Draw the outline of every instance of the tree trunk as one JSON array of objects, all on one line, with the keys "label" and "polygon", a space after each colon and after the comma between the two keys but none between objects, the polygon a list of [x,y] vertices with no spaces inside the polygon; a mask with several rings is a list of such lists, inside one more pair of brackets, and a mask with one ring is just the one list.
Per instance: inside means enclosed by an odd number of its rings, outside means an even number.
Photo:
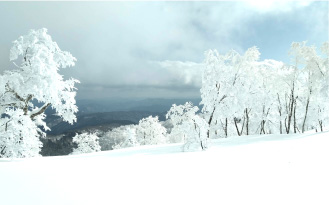
[{"label": "tree trunk", "polygon": [[305,110],[305,114],[302,126],[302,133],[304,133],[305,129],[305,125],[307,117],[309,107],[310,97],[310,95],[307,100],[306,109]]},{"label": "tree trunk", "polygon": [[266,121],[264,120],[262,120],[261,125],[260,134],[263,134],[261,133],[266,134],[265,129],[265,125]]},{"label": "tree trunk", "polygon": [[223,130],[224,130],[225,135],[226,139],[228,135],[227,131],[228,127],[227,129],[228,124],[227,126],[228,122],[227,118],[225,118],[225,125],[222,121],[221,119],[220,121],[221,125]]},{"label": "tree trunk", "polygon": [[289,107],[288,118],[286,129],[287,127],[286,131],[288,135],[290,131],[291,121],[293,114],[293,104],[294,106],[293,101],[293,95],[292,93],[292,98],[289,103]]},{"label": "tree trunk", "polygon": [[4,147],[1,147],[1,152],[0,153],[3,154],[4,154],[4,150],[6,149],[6,146],[2,146]]},{"label": "tree trunk", "polygon": [[323,124],[322,120],[318,120],[319,122],[321,132],[323,132]]},{"label": "tree trunk", "polygon": [[284,122],[286,133],[289,134],[288,128],[287,125],[287,118],[286,116]]},{"label": "tree trunk", "polygon": [[297,129],[299,128],[297,128],[296,117],[296,105],[297,99],[296,101],[297,97],[294,101],[294,110],[293,114],[294,120],[294,133],[297,133]]},{"label": "tree trunk", "polygon": [[263,130],[263,121],[262,119],[260,126],[260,130],[259,134],[261,135]]},{"label": "tree trunk", "polygon": [[[216,106],[218,106],[226,97],[226,95],[224,95],[220,100],[217,105],[215,103],[214,108],[211,114],[208,122],[209,128],[207,132],[207,138],[210,138],[210,131],[211,125],[215,111],[216,110]],[[219,85],[218,88],[219,90]]]},{"label": "tree trunk", "polygon": [[226,138],[228,137],[228,120],[226,117],[225,122],[225,131],[224,129]]},{"label": "tree trunk", "polygon": [[246,134],[249,135],[249,114],[251,110],[250,108],[248,112],[248,110],[246,107],[245,111],[246,119]]},{"label": "tree trunk", "polygon": [[[200,127],[199,127],[194,119],[192,119],[194,123],[195,130],[199,135],[200,145],[202,149],[203,150],[207,149],[207,145],[205,144],[204,143],[202,139],[201,138],[201,131]],[[199,131],[197,131],[197,128],[199,128]]]},{"label": "tree trunk", "polygon": [[237,120],[238,122],[237,118],[234,118],[234,121],[237,132],[239,136],[241,136],[243,132],[245,120],[245,117],[244,117],[241,129],[241,130],[240,132],[237,124],[238,123]]},{"label": "tree trunk", "polygon": [[278,110],[280,118],[280,134],[282,134],[282,119],[281,121],[282,117],[282,108],[279,95],[277,92],[278,100],[279,103]]},{"label": "tree trunk", "polygon": [[294,106],[295,102],[294,104],[295,99],[294,94],[294,84],[293,82],[293,86],[291,90],[291,95],[289,100],[288,111],[288,121],[286,123],[286,133],[289,134],[290,132],[291,122],[293,115],[294,110]]},{"label": "tree trunk", "polygon": [[210,131],[211,123],[213,119],[213,116],[216,109],[215,105],[214,108],[210,116],[208,123],[209,127],[207,131],[207,138],[210,138]]}]

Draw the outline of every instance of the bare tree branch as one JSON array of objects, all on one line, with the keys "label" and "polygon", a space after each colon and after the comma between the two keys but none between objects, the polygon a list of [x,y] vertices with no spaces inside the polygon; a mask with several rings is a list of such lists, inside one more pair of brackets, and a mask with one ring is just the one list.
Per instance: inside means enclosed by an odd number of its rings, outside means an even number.
[{"label": "bare tree branch", "polygon": [[51,104],[52,103],[47,103],[49,104],[46,104],[42,107],[41,108],[38,112],[34,113],[30,116],[31,118],[32,119],[33,119],[37,116],[43,113]]}]

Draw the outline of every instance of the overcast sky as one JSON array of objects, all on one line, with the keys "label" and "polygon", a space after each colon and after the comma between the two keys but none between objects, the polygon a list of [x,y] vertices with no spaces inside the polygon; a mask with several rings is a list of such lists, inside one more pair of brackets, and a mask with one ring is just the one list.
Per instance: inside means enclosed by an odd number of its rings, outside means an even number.
[{"label": "overcast sky", "polygon": [[290,44],[294,41],[303,41],[307,40],[309,45],[320,46],[322,42],[328,41],[328,2],[250,2],[0,2],[0,26],[1,30],[0,47],[0,72],[10,67],[9,56],[9,51],[12,41],[27,33],[29,29],[47,28],[49,33],[62,50],[71,52],[78,60],[75,67],[64,70],[62,74],[79,79],[82,83],[78,85],[78,99],[137,98],[162,97],[166,98],[187,97],[200,97],[200,65],[204,58],[204,51],[211,49],[217,49],[221,54],[233,49],[241,53],[251,46],[260,47],[261,59],[273,59],[289,63],[290,59],[288,55]]}]

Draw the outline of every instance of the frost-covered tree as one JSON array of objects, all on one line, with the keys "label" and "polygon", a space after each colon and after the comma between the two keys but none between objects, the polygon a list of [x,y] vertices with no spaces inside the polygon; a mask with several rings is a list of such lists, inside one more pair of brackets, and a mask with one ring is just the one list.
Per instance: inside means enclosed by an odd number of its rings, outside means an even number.
[{"label": "frost-covered tree", "polygon": [[318,66],[319,69],[321,69],[321,76],[322,82],[320,86],[318,87],[318,91],[316,96],[313,100],[317,102],[317,118],[320,132],[321,131],[323,131],[324,127],[324,126],[328,126],[329,122],[329,114],[328,116],[329,110],[329,80],[328,82],[329,76],[329,42],[325,42],[321,47],[321,51],[324,57],[323,57]]},{"label": "frost-covered tree", "polygon": [[114,149],[119,149],[123,148],[139,146],[139,144],[136,137],[137,136],[136,131],[136,126],[126,126],[126,129],[124,129],[122,134],[124,137],[124,141],[121,143],[114,146]]},{"label": "frost-covered tree", "polygon": [[100,136],[99,141],[102,151],[111,150],[115,149],[115,147],[119,144],[123,143],[125,141],[124,130],[126,129],[125,126],[120,126],[104,133]]},{"label": "frost-covered tree", "polygon": [[328,43],[324,43],[322,47],[323,57],[317,54],[316,47],[314,46],[307,46],[305,41],[300,43],[294,42],[291,47],[291,53],[295,60],[295,62],[303,66],[303,68],[299,69],[299,77],[297,83],[299,83],[299,98],[298,98],[300,106],[297,109],[301,116],[299,122],[300,131],[303,132],[307,129],[307,121],[309,121],[308,125],[309,124],[314,126],[318,123],[311,123],[318,121],[317,116],[317,110],[320,105],[322,100],[317,97],[321,96],[325,99],[328,95],[328,76],[328,56],[326,51],[326,47],[328,47]]},{"label": "frost-covered tree", "polygon": [[[76,92],[74,86],[78,81],[74,79],[64,80],[63,76],[58,73],[59,69],[73,66],[76,60],[69,52],[61,51],[56,42],[52,41],[52,39],[47,33],[47,29],[42,29],[38,30],[31,30],[26,36],[21,36],[13,42],[13,46],[10,51],[10,59],[16,65],[17,69],[7,70],[0,78],[0,111],[1,115],[5,115],[8,121],[20,123],[16,116],[22,116],[21,113],[23,113],[24,118],[29,117],[31,121],[24,126],[30,126],[28,129],[36,128],[38,126],[42,126],[46,129],[48,129],[43,120],[45,116],[44,111],[49,107],[55,110],[56,114],[61,117],[64,121],[71,123],[75,122],[76,118],[75,114],[78,110],[75,99]],[[45,135],[41,129],[36,129],[33,135],[24,133],[15,135],[18,139],[14,139],[21,144],[25,144],[23,141],[28,140],[28,136],[35,137]],[[0,126],[1,137],[5,138],[11,133],[15,132],[13,124],[12,126]],[[8,144],[0,144],[1,152],[12,153],[5,150],[12,150]],[[27,156],[33,156],[38,155],[38,150],[33,154]],[[5,119],[1,119],[3,125]],[[3,143],[7,140],[1,140]],[[35,146],[39,146],[38,142]],[[18,156],[25,156],[24,154]],[[21,135],[24,135],[23,139]]]},{"label": "frost-covered tree", "polygon": [[203,105],[202,111],[208,115],[208,121],[209,129],[207,133],[207,137],[209,138],[214,126],[214,119],[225,118],[227,121],[227,117],[223,115],[220,115],[219,106],[225,107],[223,101],[227,97],[227,93],[225,90],[226,87],[224,86],[228,84],[228,78],[229,73],[227,69],[223,68],[225,65],[222,63],[226,60],[215,50],[210,50],[205,53],[206,58],[205,59],[205,65],[203,69],[202,76],[201,99],[201,103],[199,103]]},{"label": "frost-covered tree", "polygon": [[150,116],[149,117],[141,119],[138,124],[136,128],[137,138],[138,143],[141,145],[149,145],[162,144],[167,143],[166,132],[167,132],[165,128],[159,123],[158,116],[154,117]]},{"label": "frost-covered tree", "polygon": [[102,148],[102,150],[108,150],[119,149],[129,147],[139,146],[139,143],[137,142],[136,131],[136,125],[124,125],[126,126],[122,126],[112,129],[112,130],[105,133],[100,137],[100,144]]},{"label": "frost-covered tree", "polygon": [[281,134],[290,132],[294,114],[294,108],[296,104],[296,73],[298,70],[291,66],[285,64],[276,69],[276,73],[273,74],[273,78],[272,82],[273,86],[273,92],[275,92],[276,96],[275,104],[274,105],[278,115],[277,119],[278,129]]},{"label": "frost-covered tree", "polygon": [[305,42],[300,43],[292,43],[290,54],[293,60],[292,65],[286,64],[273,60],[258,61],[260,53],[256,47],[249,48],[242,56],[233,50],[224,55],[220,55],[216,50],[206,52],[205,65],[203,70],[202,81],[201,95],[203,107],[202,111],[205,115],[209,126],[208,137],[227,136],[232,134],[232,126],[235,127],[236,134],[240,135],[256,133],[260,134],[273,133],[291,133],[304,132],[305,130],[317,128],[321,131],[328,120],[328,102],[328,43],[324,43],[321,48],[322,54],[317,54],[317,49],[313,46],[307,46]]},{"label": "frost-covered tree", "polygon": [[257,89],[253,93],[253,98],[249,99],[250,100],[253,113],[252,119],[253,123],[252,134],[267,134],[279,132],[280,128],[279,124],[280,124],[281,116],[278,111],[277,95],[280,91],[284,85],[280,84],[281,80],[277,78],[278,70],[284,66],[285,63],[269,59],[255,63],[256,65],[253,75],[257,78],[253,78],[252,81],[254,85]]},{"label": "frost-covered tree", "polygon": [[186,150],[193,148],[200,148],[203,150],[207,149],[209,140],[207,137],[208,127],[208,123],[202,118],[195,113],[200,109],[196,106],[193,106],[192,102],[187,102],[183,105],[175,105],[174,103],[166,115],[166,118],[171,120],[173,127],[170,134],[180,138],[184,143],[183,149]]},{"label": "frost-covered tree", "polygon": [[218,129],[219,121],[223,128],[227,137],[228,134],[228,122],[233,120],[237,133],[241,135],[245,126],[248,134],[248,127],[250,111],[251,110],[249,106],[250,101],[245,99],[250,97],[253,91],[253,81],[249,80],[252,69],[259,57],[260,53],[256,47],[250,48],[242,55],[233,50],[224,55],[220,55],[216,50],[210,50],[206,52],[205,64],[202,75],[201,102],[203,106],[202,112],[208,116],[207,121],[209,126],[208,137],[215,134],[214,131]]},{"label": "frost-covered tree", "polygon": [[80,134],[77,134],[74,136],[72,141],[77,144],[77,148],[74,148],[72,154],[77,154],[88,153],[97,152],[101,151],[101,148],[99,144],[99,139],[96,133],[84,133]]},{"label": "frost-covered tree", "polygon": [[319,117],[320,110],[325,110],[318,107],[326,107],[327,103],[322,103],[328,101],[328,76],[327,74],[328,66],[326,62],[328,58],[324,51],[322,56],[317,54],[316,47],[312,46],[307,46],[305,42],[295,42],[291,44],[290,55],[292,58],[292,65],[287,64],[278,69],[276,73],[275,82],[276,87],[274,87],[277,93],[277,105],[280,117],[280,133],[294,133],[301,132],[318,127]]},{"label": "frost-covered tree", "polygon": [[38,156],[41,148],[42,144],[39,139],[39,133],[43,133],[37,125],[29,116],[25,115],[22,110],[16,110],[12,108],[7,108],[5,112],[5,116],[0,119],[0,157],[13,158],[17,158]]}]

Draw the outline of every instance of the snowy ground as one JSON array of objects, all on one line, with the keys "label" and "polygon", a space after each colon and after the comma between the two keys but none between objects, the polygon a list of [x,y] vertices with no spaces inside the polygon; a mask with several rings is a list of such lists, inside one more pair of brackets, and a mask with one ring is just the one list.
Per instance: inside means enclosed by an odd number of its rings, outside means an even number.
[{"label": "snowy ground", "polygon": [[149,146],[75,156],[49,157],[18,160],[10,160],[0,159],[0,205],[44,205],[125,204],[150,204],[154,205],[163,204],[169,205],[174,204],[184,205],[197,204],[201,205],[210,204],[221,204],[284,205],[323,205],[329,205],[329,132],[320,134],[249,136],[227,138],[214,141],[213,145],[208,151],[192,152],[181,152],[180,145],[176,144],[163,146]]}]

